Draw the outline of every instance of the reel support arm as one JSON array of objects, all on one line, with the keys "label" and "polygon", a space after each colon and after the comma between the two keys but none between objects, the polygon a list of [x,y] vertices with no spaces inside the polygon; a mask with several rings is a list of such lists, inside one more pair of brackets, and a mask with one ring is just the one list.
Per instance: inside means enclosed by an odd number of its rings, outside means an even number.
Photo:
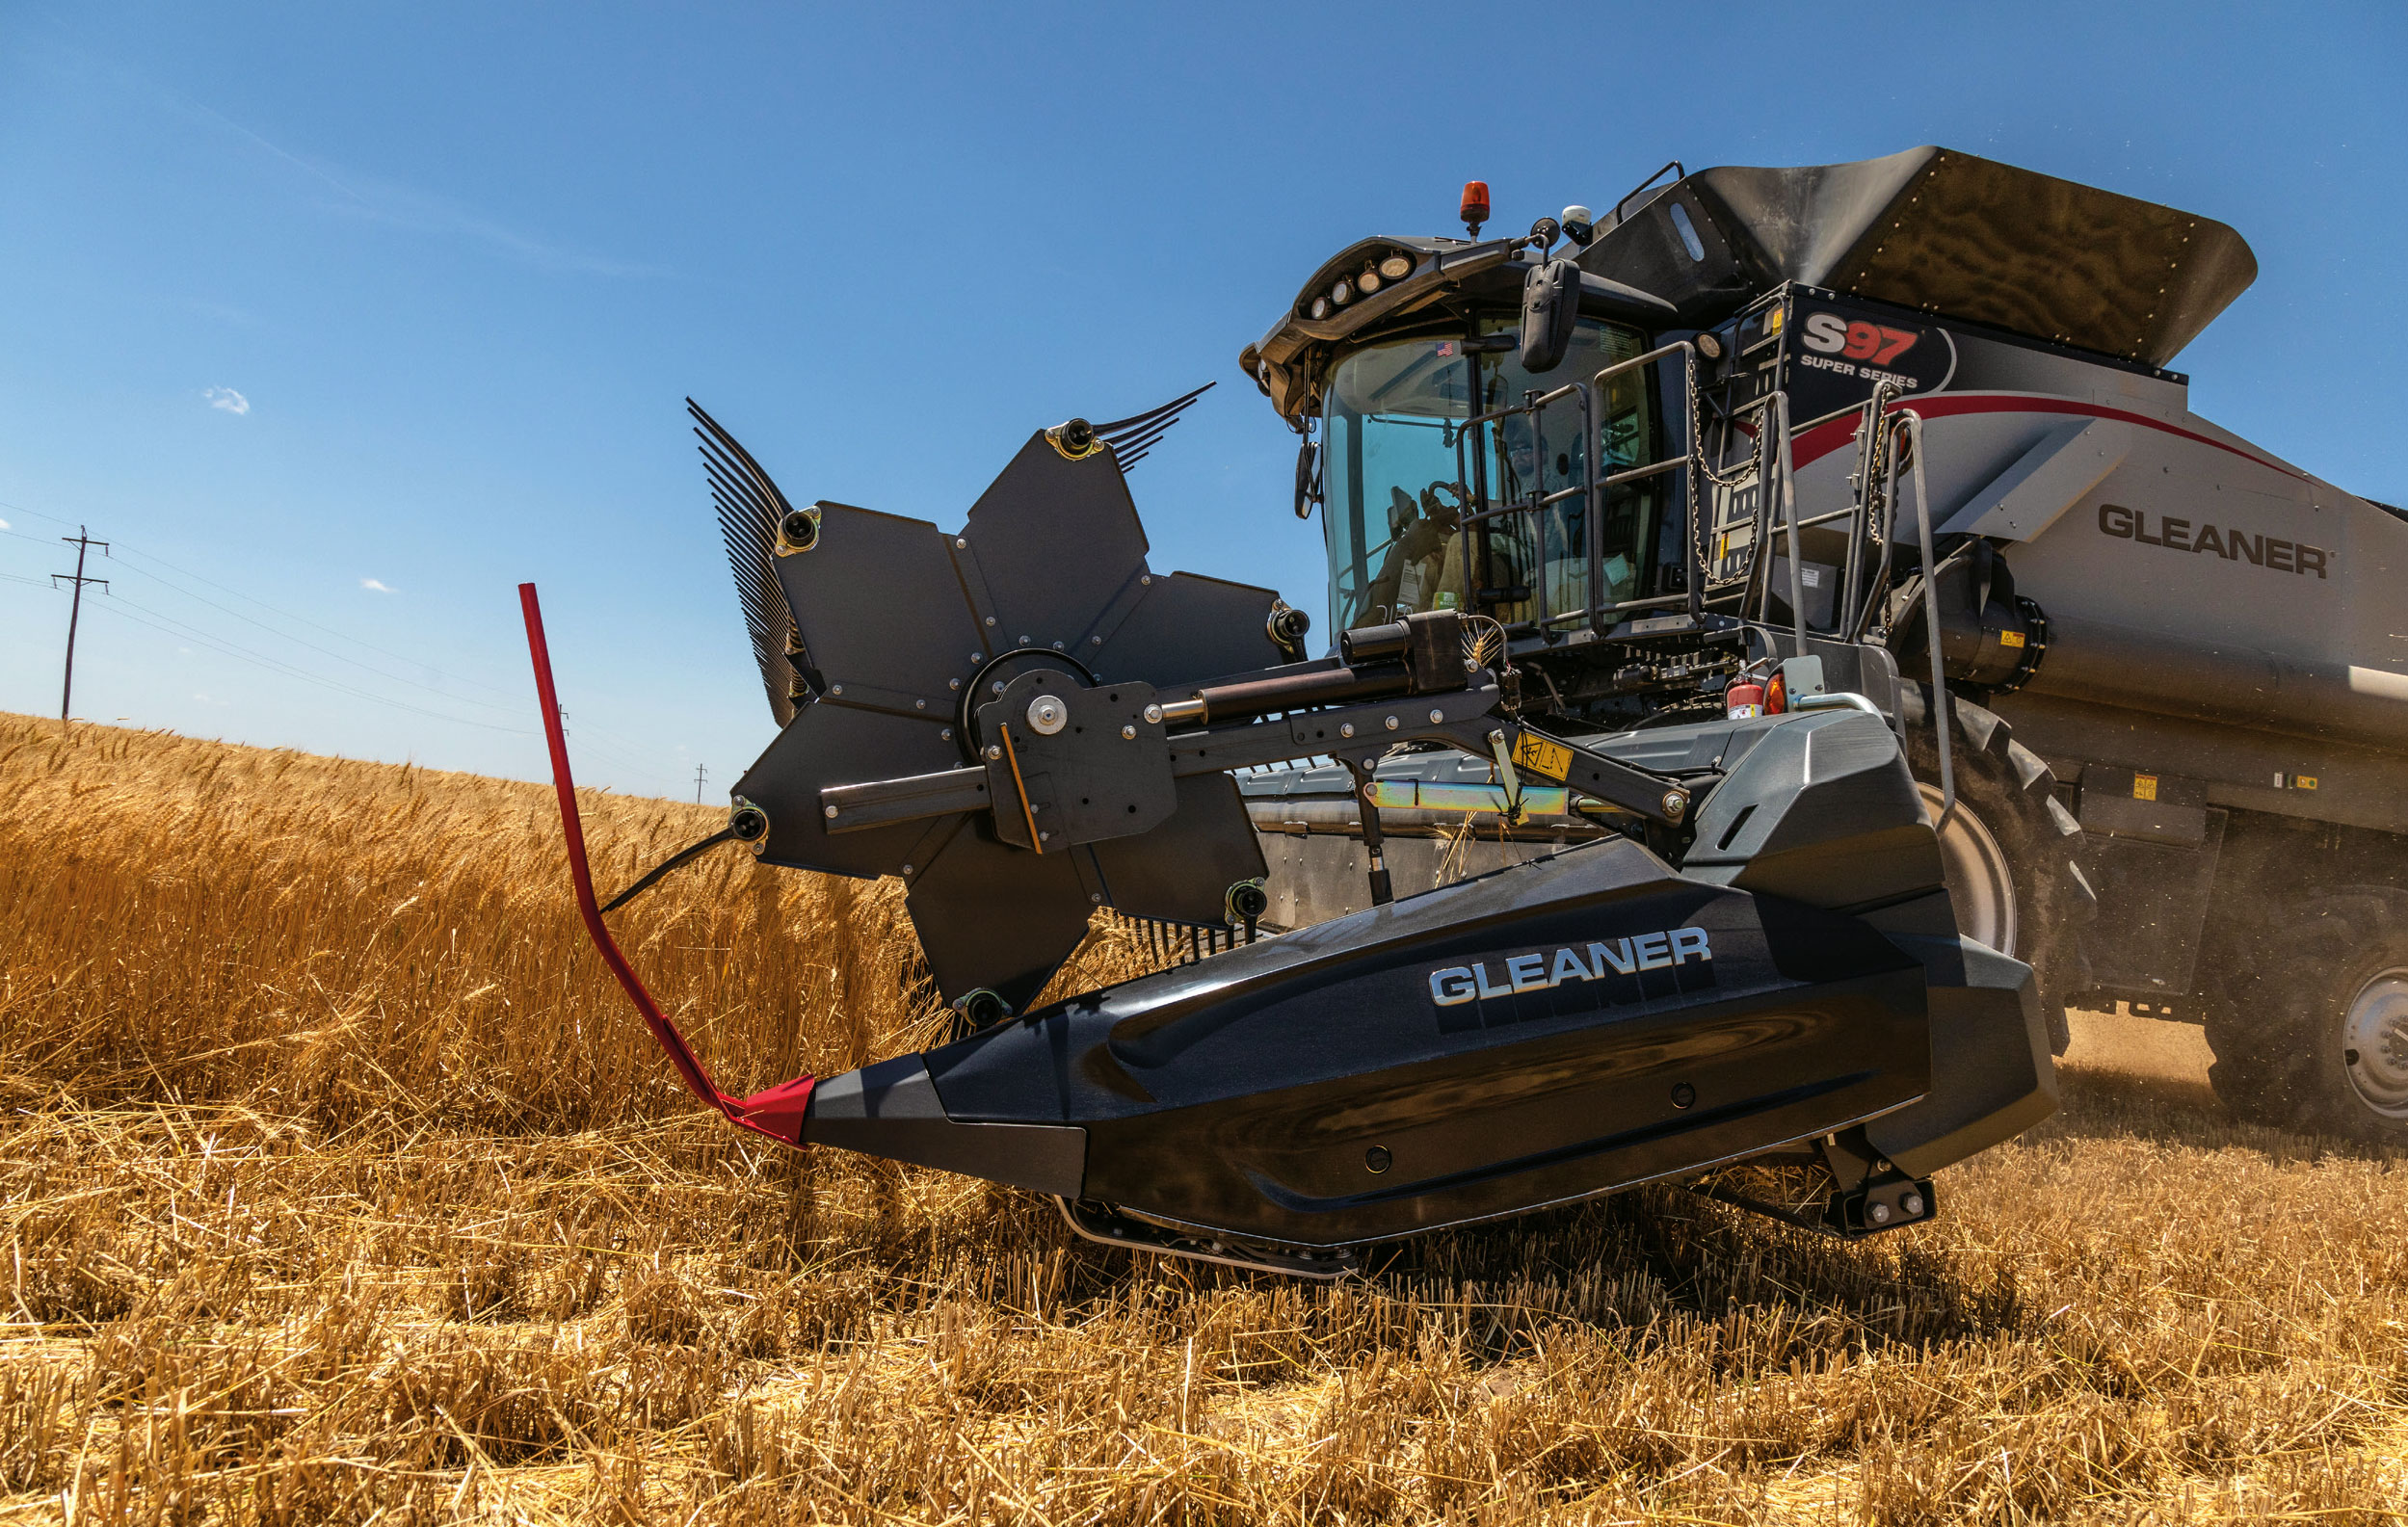
[{"label": "reel support arm", "polygon": [[[1383,700],[1295,712],[1293,695],[1363,688],[1365,677],[1338,668],[1299,675],[1276,675],[1201,689],[1194,700],[1150,707],[1161,719],[1083,734],[1064,750],[1104,760],[1098,770],[1163,772],[1176,778],[1316,756],[1337,757],[1355,772],[1360,794],[1377,758],[1398,743],[1432,740],[1483,758],[1504,750],[1519,774],[1556,782],[1663,828],[1679,829],[1694,811],[1693,787],[1546,733],[1500,713],[1504,698],[1492,672],[1477,670],[1450,693],[1398,694]],[[1062,741],[1021,735],[1011,758],[999,744],[984,767],[824,787],[818,795],[828,832],[840,833],[959,812],[994,810],[1006,836],[1017,839],[1022,788],[1014,782],[1014,766],[1026,770],[1030,747]],[[1140,817],[1111,832],[1067,834],[1072,843],[1139,833],[1154,824]],[[1197,730],[1170,732],[1172,714],[1178,706],[1206,724]],[[1365,840],[1377,858],[1376,826],[1365,810]]]}]

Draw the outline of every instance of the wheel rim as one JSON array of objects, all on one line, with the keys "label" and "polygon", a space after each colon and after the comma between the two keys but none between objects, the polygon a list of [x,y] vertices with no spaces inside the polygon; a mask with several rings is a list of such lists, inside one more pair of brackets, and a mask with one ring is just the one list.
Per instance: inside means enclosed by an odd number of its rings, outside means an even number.
[{"label": "wheel rim", "polygon": [[2364,1102],[2376,1113],[2393,1118],[2408,1118],[2408,969],[2395,968],[2377,975],[2362,987],[2348,1008],[2343,1020],[2344,1058],[2350,1081]]},{"label": "wheel rim", "polygon": [[[2018,922],[2015,883],[2007,856],[1988,828],[1960,796],[1956,807],[1938,833],[1945,882],[1955,908],[1960,933],[2011,957],[2017,955]],[[1918,784],[1932,821],[1941,820],[1943,798],[1937,786]]]}]

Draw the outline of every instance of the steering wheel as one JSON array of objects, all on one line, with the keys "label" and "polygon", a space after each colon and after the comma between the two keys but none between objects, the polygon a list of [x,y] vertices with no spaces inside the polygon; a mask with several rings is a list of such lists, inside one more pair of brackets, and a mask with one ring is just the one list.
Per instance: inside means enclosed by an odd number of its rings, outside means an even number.
[{"label": "steering wheel", "polygon": [[[1424,512],[1435,519],[1442,513],[1454,515],[1458,520],[1469,509],[1469,496],[1468,488],[1461,482],[1432,482],[1419,495]],[[1453,503],[1447,504],[1441,500],[1441,494],[1452,495]]]}]

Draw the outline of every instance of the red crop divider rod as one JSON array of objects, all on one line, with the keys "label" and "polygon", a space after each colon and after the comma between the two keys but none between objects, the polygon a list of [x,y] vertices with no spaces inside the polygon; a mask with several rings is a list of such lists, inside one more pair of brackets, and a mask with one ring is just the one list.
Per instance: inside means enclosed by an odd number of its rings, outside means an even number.
[{"label": "red crop divider rod", "polygon": [[740,1099],[720,1091],[682,1036],[636,975],[602,919],[590,874],[536,587],[526,582],[519,591],[576,899],[591,940],[683,1081],[695,1094],[738,1126],[799,1147],[806,1109],[816,1080],[807,1074]]}]

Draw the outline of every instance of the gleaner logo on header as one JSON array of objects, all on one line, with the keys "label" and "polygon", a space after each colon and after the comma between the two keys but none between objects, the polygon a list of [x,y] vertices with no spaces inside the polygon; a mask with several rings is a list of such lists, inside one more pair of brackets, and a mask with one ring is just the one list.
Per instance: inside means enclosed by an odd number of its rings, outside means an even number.
[{"label": "gleaner logo on header", "polygon": [[1633,976],[1642,971],[1670,968],[1689,961],[1710,962],[1712,956],[1707,933],[1700,927],[1690,926],[1620,939],[1613,943],[1590,942],[1583,950],[1568,946],[1546,952],[1510,957],[1502,961],[1503,979],[1493,979],[1489,963],[1442,968],[1432,972],[1429,981],[1433,1004],[1442,1007],[1549,988],[1572,982],[1601,980],[1611,974]]}]

